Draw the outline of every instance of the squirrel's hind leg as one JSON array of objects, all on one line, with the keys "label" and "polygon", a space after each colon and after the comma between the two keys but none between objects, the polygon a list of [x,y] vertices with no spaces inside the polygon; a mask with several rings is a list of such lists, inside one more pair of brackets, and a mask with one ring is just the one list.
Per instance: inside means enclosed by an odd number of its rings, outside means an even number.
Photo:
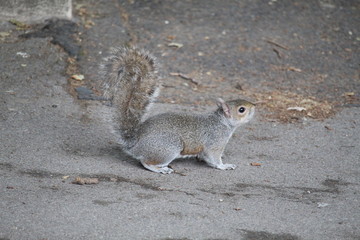
[{"label": "squirrel's hind leg", "polygon": [[167,166],[175,159],[179,156],[182,147],[181,142],[178,138],[174,138],[173,134],[168,134],[164,133],[161,135],[155,135],[155,134],[144,137],[144,135],[142,138],[131,150],[132,155],[139,159],[144,167],[149,170],[157,173],[161,173],[168,174],[173,172],[173,170]]},{"label": "squirrel's hind leg", "polygon": [[158,152],[147,152],[147,154],[145,154],[146,158],[145,157],[141,157],[139,158],[143,166],[147,169],[154,172],[158,173],[169,174],[175,171],[167,166],[175,159],[177,155],[169,153],[162,151],[159,150]]}]

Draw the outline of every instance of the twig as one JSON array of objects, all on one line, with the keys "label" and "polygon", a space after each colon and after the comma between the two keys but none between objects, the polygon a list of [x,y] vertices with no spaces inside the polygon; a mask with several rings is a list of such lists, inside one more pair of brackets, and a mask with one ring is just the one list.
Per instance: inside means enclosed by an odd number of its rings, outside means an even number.
[{"label": "twig", "polygon": [[273,50],[276,54],[279,59],[281,59],[282,58],[280,53],[277,49],[273,48]]},{"label": "twig", "polygon": [[196,81],[192,78],[184,74],[180,73],[173,73],[175,72],[169,74],[172,76],[178,76],[186,80],[190,81],[195,84],[198,85],[199,85],[199,82]]},{"label": "twig", "polygon": [[271,40],[266,40],[266,42],[267,42],[281,48],[285,50],[289,50],[289,47],[285,46]]}]

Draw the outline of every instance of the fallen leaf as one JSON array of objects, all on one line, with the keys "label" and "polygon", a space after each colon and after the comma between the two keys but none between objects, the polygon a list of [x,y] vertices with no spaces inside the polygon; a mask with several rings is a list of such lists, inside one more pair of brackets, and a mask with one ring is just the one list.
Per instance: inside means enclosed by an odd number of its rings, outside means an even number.
[{"label": "fallen leaf", "polygon": [[183,44],[174,42],[172,42],[167,45],[170,47],[174,47],[179,48],[183,47]]},{"label": "fallen leaf", "polygon": [[253,162],[249,164],[252,166],[261,166],[261,163]]},{"label": "fallen leaf", "polygon": [[320,202],[318,202],[317,205],[318,208],[321,208],[329,206],[331,204]]},{"label": "fallen leaf", "polygon": [[98,178],[86,178],[76,177],[74,181],[71,183],[80,185],[89,184],[98,184],[99,182]]},{"label": "fallen leaf", "polygon": [[353,96],[356,94],[353,92],[345,92],[344,95],[347,96]]},{"label": "fallen leaf", "polygon": [[30,55],[28,53],[24,52],[17,52],[16,55],[18,55],[24,58],[28,58]]},{"label": "fallen leaf", "polygon": [[288,70],[291,71],[298,72],[302,72],[302,70],[298,68],[292,67],[288,67]]},{"label": "fallen leaf", "polygon": [[84,75],[80,74],[75,74],[71,76],[71,78],[77,80],[77,81],[81,81],[84,80]]},{"label": "fallen leaf", "polygon": [[7,93],[11,95],[15,95],[17,93],[13,90],[8,90],[4,92]]},{"label": "fallen leaf", "polygon": [[176,36],[172,35],[168,35],[166,38],[169,40],[173,40],[177,37]]},{"label": "fallen leaf", "polygon": [[288,107],[287,110],[292,111],[290,110],[300,111],[298,112],[306,111],[306,108],[302,107]]},{"label": "fallen leaf", "polygon": [[91,20],[87,20],[85,23],[84,27],[87,29],[89,29],[93,26],[95,26],[95,23]]}]

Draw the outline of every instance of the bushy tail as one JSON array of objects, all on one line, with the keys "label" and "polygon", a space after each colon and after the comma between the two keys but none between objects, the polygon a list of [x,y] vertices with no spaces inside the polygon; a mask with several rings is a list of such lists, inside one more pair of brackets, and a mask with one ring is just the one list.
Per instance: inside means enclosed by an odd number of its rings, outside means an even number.
[{"label": "bushy tail", "polygon": [[122,47],[124,48],[116,48],[111,51],[111,55],[105,59],[101,67],[104,76],[103,87],[105,96],[112,99],[112,103],[116,108],[116,114],[115,119],[122,143],[128,146],[136,139],[136,132],[149,106],[156,97],[159,91],[159,81],[157,75],[157,66],[155,62],[155,58],[151,56],[148,52],[135,48]]}]

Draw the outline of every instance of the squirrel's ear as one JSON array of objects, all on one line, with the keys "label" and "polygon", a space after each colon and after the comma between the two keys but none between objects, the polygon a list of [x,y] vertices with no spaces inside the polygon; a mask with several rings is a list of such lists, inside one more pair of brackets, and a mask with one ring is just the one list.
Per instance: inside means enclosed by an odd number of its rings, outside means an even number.
[{"label": "squirrel's ear", "polygon": [[225,117],[230,118],[231,116],[230,108],[229,107],[226,103],[222,98],[218,98],[218,106],[223,110]]}]

